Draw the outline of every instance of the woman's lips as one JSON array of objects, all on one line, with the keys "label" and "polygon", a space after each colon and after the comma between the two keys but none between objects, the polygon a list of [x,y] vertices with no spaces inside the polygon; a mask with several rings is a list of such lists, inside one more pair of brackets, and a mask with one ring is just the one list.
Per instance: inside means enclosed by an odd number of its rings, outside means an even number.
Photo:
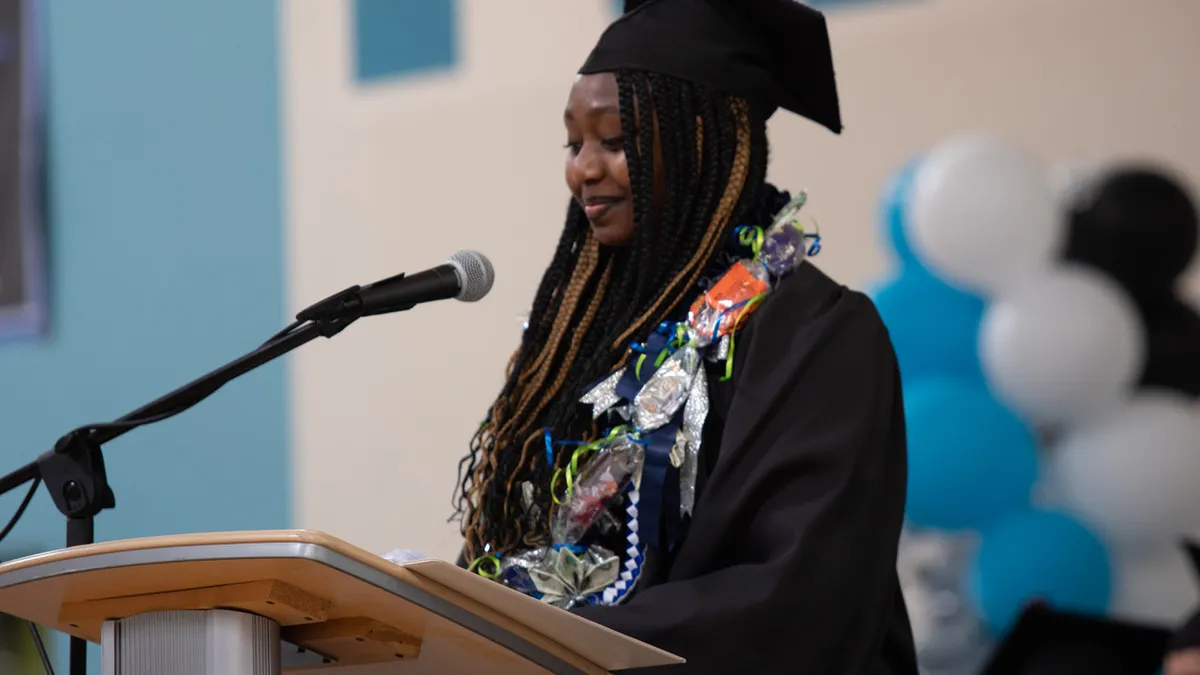
[{"label": "woman's lips", "polygon": [[621,203],[622,199],[616,198],[610,199],[597,200],[587,203],[584,207],[586,216],[591,220],[597,219],[602,216],[614,207]]}]

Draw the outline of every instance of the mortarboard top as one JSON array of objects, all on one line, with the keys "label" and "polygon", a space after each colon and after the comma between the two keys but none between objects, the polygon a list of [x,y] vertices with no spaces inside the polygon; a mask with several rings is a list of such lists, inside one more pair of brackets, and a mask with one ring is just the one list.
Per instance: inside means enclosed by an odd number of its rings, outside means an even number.
[{"label": "mortarboard top", "polygon": [[1027,608],[996,649],[982,671],[982,675],[1155,675],[1160,671],[1171,634],[1168,629],[1055,610],[1037,603]]},{"label": "mortarboard top", "polygon": [[585,74],[623,70],[639,70],[667,75],[747,99],[760,106],[766,106],[766,116],[780,106],[839,133],[842,127],[830,45],[825,18],[820,12],[794,0],[628,0],[625,14],[608,27],[579,72]]}]

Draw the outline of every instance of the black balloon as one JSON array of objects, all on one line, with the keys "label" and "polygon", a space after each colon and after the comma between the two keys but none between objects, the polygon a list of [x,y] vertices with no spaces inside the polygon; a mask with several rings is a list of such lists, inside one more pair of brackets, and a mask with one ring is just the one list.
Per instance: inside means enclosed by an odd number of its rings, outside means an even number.
[{"label": "black balloon", "polygon": [[1147,339],[1147,355],[1140,384],[1145,388],[1165,388],[1200,398],[1200,315],[1191,307],[1172,296],[1162,296],[1155,301],[1145,300],[1139,303]]},{"label": "black balloon", "polygon": [[1196,250],[1199,231],[1196,206],[1180,182],[1163,170],[1152,167],[1127,165],[1113,167],[1098,174],[1076,193],[1069,207],[1069,233],[1064,258],[1100,269],[1116,280],[1137,299],[1159,297],[1171,292],[1176,280],[1188,266]]}]

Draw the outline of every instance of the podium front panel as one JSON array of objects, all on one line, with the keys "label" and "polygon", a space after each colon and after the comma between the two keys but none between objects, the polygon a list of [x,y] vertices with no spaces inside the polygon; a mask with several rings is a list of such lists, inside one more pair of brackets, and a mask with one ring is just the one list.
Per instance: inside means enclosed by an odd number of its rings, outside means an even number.
[{"label": "podium front panel", "polygon": [[[0,565],[0,611],[99,643],[104,619],[111,617],[64,614],[64,608],[84,606],[97,601],[153,605],[169,593],[274,580],[330,601],[324,622],[368,618],[417,637],[421,642],[419,657],[361,667],[361,673],[399,673],[412,674],[462,672],[484,667],[488,673],[561,673],[573,675],[599,675],[615,668],[585,658],[500,612],[408,570],[323,534],[298,531],[187,535],[109,542],[43,554]],[[330,665],[358,674],[360,667],[351,667],[358,657],[351,654]]]}]

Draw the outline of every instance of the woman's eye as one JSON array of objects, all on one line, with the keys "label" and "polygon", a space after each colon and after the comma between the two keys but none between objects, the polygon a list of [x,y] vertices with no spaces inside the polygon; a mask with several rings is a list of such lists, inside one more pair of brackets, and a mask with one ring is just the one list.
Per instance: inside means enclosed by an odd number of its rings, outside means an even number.
[{"label": "woman's eye", "polygon": [[610,151],[619,151],[623,149],[624,145],[623,137],[616,137],[614,138],[606,139],[602,142],[605,148]]},{"label": "woman's eye", "polygon": [[573,154],[578,154],[581,147],[581,143],[577,142],[569,141],[563,147],[568,150]]}]

